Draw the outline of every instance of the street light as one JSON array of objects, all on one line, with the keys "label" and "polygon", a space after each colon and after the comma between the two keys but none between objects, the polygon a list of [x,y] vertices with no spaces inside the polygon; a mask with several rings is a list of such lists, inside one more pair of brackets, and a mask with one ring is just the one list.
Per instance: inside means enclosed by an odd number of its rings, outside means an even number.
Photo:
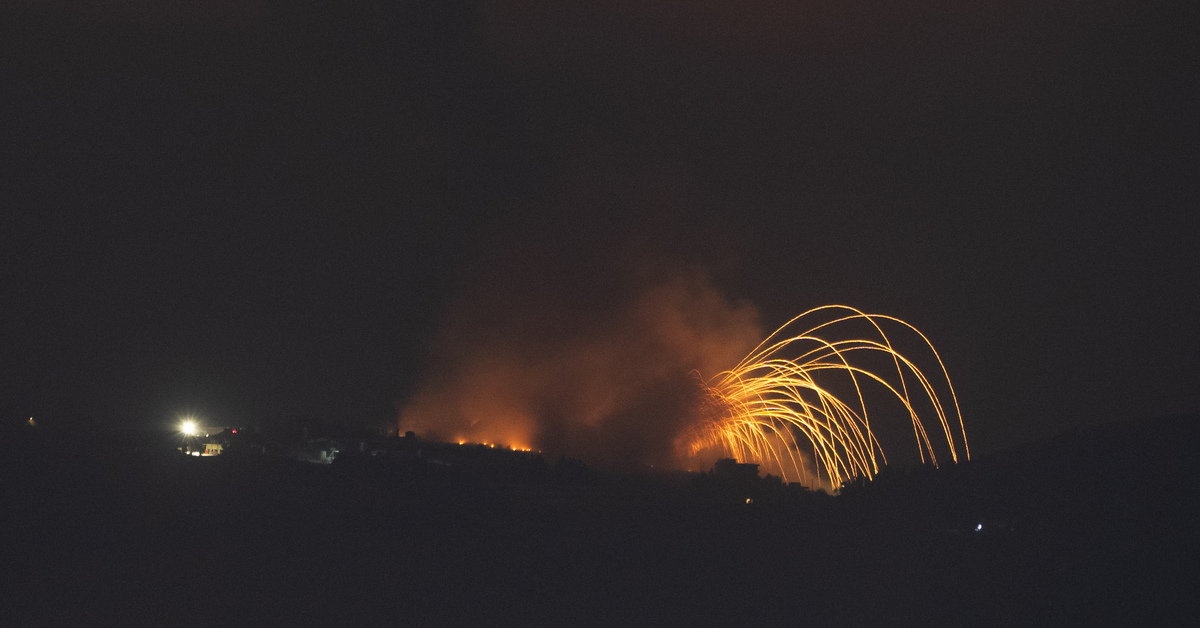
[{"label": "street light", "polygon": [[197,433],[197,427],[195,422],[191,420],[186,420],[181,424],[181,428],[182,433],[188,436],[195,436]]}]

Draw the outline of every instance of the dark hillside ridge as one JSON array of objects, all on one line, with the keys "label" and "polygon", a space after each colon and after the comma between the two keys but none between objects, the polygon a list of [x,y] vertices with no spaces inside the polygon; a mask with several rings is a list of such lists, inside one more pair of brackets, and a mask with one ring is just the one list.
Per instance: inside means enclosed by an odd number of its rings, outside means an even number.
[{"label": "dark hillside ridge", "polygon": [[534,474],[449,473],[437,465],[385,465],[367,458],[323,466],[267,456],[190,457],[125,433],[8,432],[9,454],[0,465],[5,508],[0,522],[11,539],[1,558],[11,583],[1,594],[17,625],[84,625],[119,616],[130,625],[384,623],[425,625],[519,623],[587,625],[709,623],[784,625],[1077,624],[1161,623],[1195,609],[1195,469],[1188,454],[1200,423],[1196,414],[1109,425],[1062,435],[961,465],[885,471],[874,483],[852,486],[836,498],[770,483],[730,483],[709,475],[610,476],[567,463],[550,463]]}]

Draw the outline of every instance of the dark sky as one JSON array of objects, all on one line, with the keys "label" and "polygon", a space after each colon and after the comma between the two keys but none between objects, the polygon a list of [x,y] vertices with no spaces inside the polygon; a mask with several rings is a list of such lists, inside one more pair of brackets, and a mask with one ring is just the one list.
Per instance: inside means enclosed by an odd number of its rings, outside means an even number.
[{"label": "dark sky", "polygon": [[381,0],[92,2],[26,0],[0,8],[0,274],[0,410],[7,421],[32,416],[159,424],[191,410],[220,423],[316,418],[348,424],[395,421],[400,409],[445,363],[446,338],[538,337],[539,344],[574,347],[579,328],[608,329],[603,312],[666,277],[692,276],[731,308],[753,307],[766,332],[809,307],[839,302],[905,319],[926,333],[942,353],[958,390],[973,450],[983,453],[1085,424],[1200,409],[1200,251],[1196,8],[1182,1],[980,2],[850,0],[702,2],[655,0],[385,2]]}]

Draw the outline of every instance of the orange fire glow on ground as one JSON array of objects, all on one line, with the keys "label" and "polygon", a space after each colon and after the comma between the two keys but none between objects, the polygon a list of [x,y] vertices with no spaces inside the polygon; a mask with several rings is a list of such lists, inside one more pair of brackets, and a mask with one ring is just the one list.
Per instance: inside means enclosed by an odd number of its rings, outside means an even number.
[{"label": "orange fire glow on ground", "polygon": [[[448,323],[435,348],[439,359],[424,385],[400,411],[400,428],[434,440],[571,457],[603,469],[627,471],[673,468],[706,472],[719,457],[760,464],[760,470],[790,482],[835,491],[846,481],[876,475],[908,431],[917,449],[911,460],[936,463],[970,456],[958,402],[940,356],[922,333],[901,319],[837,305],[818,307],[792,319],[765,339],[755,307],[729,300],[704,279],[686,275],[633,292],[620,302],[595,312],[487,300],[463,302],[466,313]],[[495,318],[478,313],[505,312]]]}]

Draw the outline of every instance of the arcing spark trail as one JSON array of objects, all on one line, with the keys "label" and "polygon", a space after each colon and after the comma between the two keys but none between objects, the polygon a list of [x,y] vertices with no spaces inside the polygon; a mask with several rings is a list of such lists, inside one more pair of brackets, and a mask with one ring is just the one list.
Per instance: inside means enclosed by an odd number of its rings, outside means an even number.
[{"label": "arcing spark trail", "polygon": [[[969,449],[957,400],[943,362],[927,338],[914,327],[895,317],[864,313],[848,306],[832,305],[811,309],[781,326],[732,369],[719,374],[705,385],[706,401],[702,421],[688,432],[683,441],[691,456],[713,448],[744,462],[753,461],[781,474],[784,481],[816,486],[826,482],[834,489],[859,476],[873,477],[888,460],[873,430],[866,397],[875,398],[872,388],[899,402],[896,414],[908,416],[921,460],[939,463],[934,443],[941,449],[940,429],[951,459],[958,462],[960,451],[969,460]],[[939,369],[933,381],[894,347],[884,326],[906,335],[916,334],[936,359]],[[864,337],[827,340],[841,330],[856,326],[868,332]],[[920,415],[937,417],[932,438]],[[819,323],[796,335],[789,331],[815,319]],[[809,472],[804,459],[810,449],[813,471]],[[869,369],[862,364],[874,361],[886,366]],[[939,396],[939,391],[952,403],[948,407]]]}]

